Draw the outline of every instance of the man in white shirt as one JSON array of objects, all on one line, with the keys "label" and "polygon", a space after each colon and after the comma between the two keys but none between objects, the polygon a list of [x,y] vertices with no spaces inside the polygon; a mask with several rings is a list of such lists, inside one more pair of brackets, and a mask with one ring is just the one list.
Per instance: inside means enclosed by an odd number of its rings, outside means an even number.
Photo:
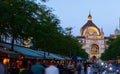
[{"label": "man in white shirt", "polygon": [[59,74],[59,70],[58,69],[55,65],[55,61],[51,61],[51,65],[45,69],[45,74]]}]

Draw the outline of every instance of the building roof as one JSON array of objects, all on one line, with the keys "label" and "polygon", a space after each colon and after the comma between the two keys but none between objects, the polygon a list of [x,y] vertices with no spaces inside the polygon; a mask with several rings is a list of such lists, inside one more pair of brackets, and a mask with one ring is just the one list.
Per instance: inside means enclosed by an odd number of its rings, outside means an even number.
[{"label": "building roof", "polygon": [[85,38],[85,36],[78,36],[75,38]]},{"label": "building roof", "polygon": [[119,29],[117,28],[114,30],[119,32]]},{"label": "building roof", "polygon": [[110,38],[116,38],[116,35],[112,34],[110,34]]},{"label": "building roof", "polygon": [[81,28],[82,30],[86,29],[86,28],[91,26],[92,27],[96,27],[99,31],[99,28],[91,21],[87,21],[87,23]]},{"label": "building roof", "polygon": [[90,13],[88,16],[88,20],[86,24],[85,23],[81,29],[82,33],[81,35],[83,35],[83,31],[87,28],[89,27],[93,27],[97,28],[100,33],[100,29],[92,22],[92,17]]}]

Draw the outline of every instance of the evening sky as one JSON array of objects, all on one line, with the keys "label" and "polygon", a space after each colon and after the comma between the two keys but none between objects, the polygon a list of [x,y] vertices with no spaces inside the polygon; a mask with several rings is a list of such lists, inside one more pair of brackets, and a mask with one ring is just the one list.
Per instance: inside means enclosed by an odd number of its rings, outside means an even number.
[{"label": "evening sky", "polygon": [[46,6],[53,8],[53,12],[58,18],[58,20],[59,18],[61,22],[60,25],[64,28],[69,27],[73,27],[72,31],[72,35],[76,36],[80,35],[80,28],[87,22],[87,18],[89,14],[89,12],[91,13],[92,17],[93,23],[101,29],[102,28],[103,28],[105,36],[109,36],[109,35],[114,33],[114,31],[118,26],[119,28],[119,24],[120,10],[120,0],[50,0],[44,4],[48,5]]}]

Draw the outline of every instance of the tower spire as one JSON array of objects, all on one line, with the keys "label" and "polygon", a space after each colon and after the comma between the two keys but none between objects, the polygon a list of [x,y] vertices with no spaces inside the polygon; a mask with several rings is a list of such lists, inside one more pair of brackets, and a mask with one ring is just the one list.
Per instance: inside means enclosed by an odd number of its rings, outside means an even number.
[{"label": "tower spire", "polygon": [[103,32],[103,28],[101,26],[101,32]]},{"label": "tower spire", "polygon": [[119,19],[119,28],[118,26],[119,30],[119,36],[120,34],[120,16]]},{"label": "tower spire", "polygon": [[92,21],[92,19],[91,12],[89,10],[88,21]]},{"label": "tower spire", "polygon": [[119,18],[119,30],[120,28],[120,16]]}]

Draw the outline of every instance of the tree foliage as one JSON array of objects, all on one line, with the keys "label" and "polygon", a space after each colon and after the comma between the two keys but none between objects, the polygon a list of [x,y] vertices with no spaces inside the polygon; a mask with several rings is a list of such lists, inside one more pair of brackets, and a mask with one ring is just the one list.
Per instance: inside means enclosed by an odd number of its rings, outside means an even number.
[{"label": "tree foliage", "polygon": [[102,55],[101,58],[103,60],[111,60],[116,59],[119,55],[120,57],[120,44],[119,46],[120,39],[120,35],[118,35],[116,39],[109,39],[109,46]]},{"label": "tree foliage", "polygon": [[[12,46],[11,49],[13,49],[14,41],[15,40],[22,40],[21,42],[26,39],[31,38],[32,46],[33,48],[38,49],[43,49],[43,51],[46,51],[60,54],[70,56],[73,54],[79,55],[86,58],[88,57],[87,53],[82,49],[82,45],[80,44],[79,43],[75,37],[67,35],[65,33],[61,26],[59,24],[60,22],[58,18],[53,14],[51,9],[40,3],[36,3],[32,0],[2,0],[0,3],[0,36],[2,36],[11,37],[12,39],[11,44],[12,42]],[[40,0],[43,1],[48,1],[46,0]]]},{"label": "tree foliage", "polygon": [[1,11],[0,17],[1,15],[0,20],[0,27],[1,27],[0,31],[0,35],[3,35],[8,37],[12,37],[12,50],[13,48],[14,40],[19,39],[19,38],[26,39],[30,37],[31,37],[31,35],[34,29],[34,25],[41,23],[41,19],[43,19],[39,17],[42,15],[44,15],[42,14],[48,11],[45,11],[45,6],[36,4],[34,1],[30,0],[2,0],[0,3],[0,13]]}]

